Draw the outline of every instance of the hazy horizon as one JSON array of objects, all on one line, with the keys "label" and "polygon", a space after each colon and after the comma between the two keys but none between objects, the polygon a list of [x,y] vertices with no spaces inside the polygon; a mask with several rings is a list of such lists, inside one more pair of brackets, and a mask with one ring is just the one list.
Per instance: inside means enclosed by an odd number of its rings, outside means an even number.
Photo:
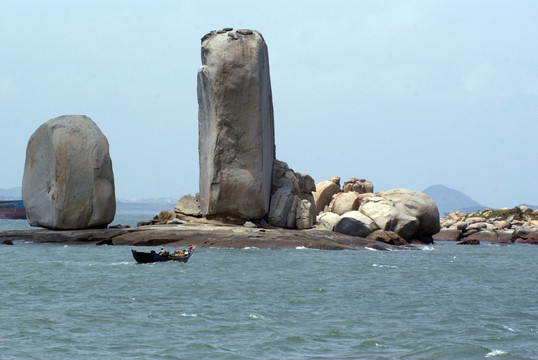
[{"label": "hazy horizon", "polygon": [[200,38],[207,32],[225,27],[248,28],[260,31],[268,45],[274,108],[277,157],[296,171],[311,175],[317,183],[339,175],[343,182],[352,177],[365,178],[373,182],[375,191],[397,188],[420,190],[439,183],[464,193],[480,203],[497,208],[525,203],[538,204],[538,169],[534,165],[538,127],[538,49],[535,44],[538,31],[538,2],[444,1],[346,1],[333,5],[303,1],[260,3],[236,1],[219,2],[145,1],[24,1],[1,1],[0,23],[2,56],[0,60],[0,130],[2,137],[0,189],[21,186],[27,142],[33,132],[46,121],[68,113],[91,116],[109,140],[118,198],[174,198],[198,192],[198,134],[196,76],[200,64]]}]

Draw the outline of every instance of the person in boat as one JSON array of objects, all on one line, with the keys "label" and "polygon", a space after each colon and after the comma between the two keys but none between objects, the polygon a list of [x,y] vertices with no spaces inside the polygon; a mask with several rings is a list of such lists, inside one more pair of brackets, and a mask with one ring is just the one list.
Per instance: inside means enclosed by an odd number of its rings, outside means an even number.
[{"label": "person in boat", "polygon": [[172,254],[175,256],[183,256],[187,255],[187,253],[181,250],[178,250]]},{"label": "person in boat", "polygon": [[163,248],[162,247],[159,253],[159,255],[164,256],[168,256],[169,254],[170,253]]}]

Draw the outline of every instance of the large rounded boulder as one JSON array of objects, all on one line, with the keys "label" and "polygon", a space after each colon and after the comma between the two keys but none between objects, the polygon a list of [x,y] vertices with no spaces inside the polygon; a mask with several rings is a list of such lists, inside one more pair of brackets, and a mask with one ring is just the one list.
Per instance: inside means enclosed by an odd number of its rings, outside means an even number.
[{"label": "large rounded boulder", "polygon": [[365,238],[371,233],[379,228],[375,222],[370,218],[366,216],[358,211],[351,211],[342,215],[334,227],[334,231],[344,234],[349,235],[361,237]]},{"label": "large rounded boulder", "polygon": [[116,209],[114,179],[108,141],[94,122],[88,117],[80,115],[70,115],[56,118],[48,121],[39,127],[30,138],[28,142],[23,180],[22,195],[28,220],[30,225],[56,229],[77,229],[106,227],[114,218]]},{"label": "large rounded boulder", "polygon": [[319,183],[315,185],[315,191],[311,194],[313,194],[316,207],[316,214],[318,214],[325,210],[325,206],[329,205],[334,195],[340,193],[340,186],[336,183],[339,182],[339,178],[335,178],[334,177],[335,181],[328,180]]},{"label": "large rounded boulder", "polygon": [[417,191],[404,189],[396,189],[379,192],[371,195],[363,196],[359,210],[363,214],[374,220],[380,229],[395,232],[407,241],[429,237],[439,232],[440,228],[439,212],[435,202],[428,196],[423,193]]}]

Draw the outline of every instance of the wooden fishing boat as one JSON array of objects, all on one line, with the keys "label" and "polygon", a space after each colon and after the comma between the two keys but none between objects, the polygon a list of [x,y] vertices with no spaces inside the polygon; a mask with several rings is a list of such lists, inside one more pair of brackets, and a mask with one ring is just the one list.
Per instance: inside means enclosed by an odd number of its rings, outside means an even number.
[{"label": "wooden fishing boat", "polygon": [[178,251],[173,253],[158,253],[152,250],[151,252],[140,252],[142,251],[131,250],[134,258],[138,263],[151,263],[160,262],[175,261],[179,262],[186,263],[192,255],[197,245],[191,245],[186,249],[182,251]]}]

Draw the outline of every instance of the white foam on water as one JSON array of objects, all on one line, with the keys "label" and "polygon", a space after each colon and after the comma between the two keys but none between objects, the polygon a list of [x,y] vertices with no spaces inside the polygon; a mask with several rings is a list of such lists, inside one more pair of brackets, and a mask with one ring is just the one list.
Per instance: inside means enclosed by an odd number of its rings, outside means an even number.
[{"label": "white foam on water", "polygon": [[417,246],[420,250],[427,251],[433,251],[435,250],[433,246],[423,245],[417,245]]},{"label": "white foam on water", "polygon": [[247,247],[249,246],[242,248],[245,250],[259,250],[259,248],[255,247]]},{"label": "white foam on water", "polygon": [[250,313],[252,314],[249,314],[249,318],[252,319],[258,320],[257,319],[265,320],[265,317],[261,315],[254,314]]},{"label": "white foam on water", "polygon": [[183,313],[180,314],[180,316],[185,317],[196,317],[199,315],[197,314],[191,314],[183,312]]},{"label": "white foam on water", "polygon": [[503,324],[503,328],[511,332],[515,332],[515,330],[507,326],[504,326]]},{"label": "white foam on water", "polygon": [[398,268],[398,266],[386,265],[373,264],[372,266],[374,267],[385,268]]},{"label": "white foam on water", "polygon": [[372,251],[377,251],[379,250],[369,247],[365,247],[365,249]]},{"label": "white foam on water", "polygon": [[499,350],[496,349],[491,351],[485,355],[485,358],[488,358],[498,356],[508,355],[508,352],[507,352],[500,350]]},{"label": "white foam on water", "polygon": [[296,249],[299,250],[306,249],[306,247],[302,246],[297,246]]}]

